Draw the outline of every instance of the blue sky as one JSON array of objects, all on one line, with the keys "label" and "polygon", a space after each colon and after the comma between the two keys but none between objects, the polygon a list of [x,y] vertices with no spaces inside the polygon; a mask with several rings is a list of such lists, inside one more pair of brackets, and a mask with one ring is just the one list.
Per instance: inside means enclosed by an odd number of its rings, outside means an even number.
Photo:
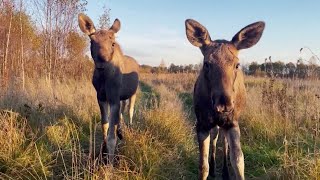
[{"label": "blue sky", "polygon": [[242,50],[239,56],[242,63],[249,63],[253,61],[263,62],[266,57],[272,56],[273,61],[280,60],[286,62],[295,61],[300,57],[307,59],[313,55],[307,50],[299,52],[300,48],[306,46],[313,50],[316,54],[320,55],[320,1],[314,0],[305,1],[299,0],[270,0],[266,1],[248,0],[239,1],[237,0],[219,1],[215,0],[204,0],[200,1],[190,0],[177,1],[163,0],[158,1],[152,0],[90,0],[87,9],[86,13],[93,19],[94,23],[98,23],[98,17],[102,12],[102,7],[105,5],[111,9],[111,21],[118,17],[121,22],[121,29],[117,35],[117,39],[125,54],[132,56],[141,64],[158,65],[162,58],[169,65],[170,63],[181,64],[200,63],[203,58],[199,49],[191,45],[186,38],[184,21],[188,18],[194,19],[207,27],[212,39],[223,39],[230,40],[240,29],[249,24],[261,20],[266,22],[266,28],[260,42],[255,46],[247,50]]}]

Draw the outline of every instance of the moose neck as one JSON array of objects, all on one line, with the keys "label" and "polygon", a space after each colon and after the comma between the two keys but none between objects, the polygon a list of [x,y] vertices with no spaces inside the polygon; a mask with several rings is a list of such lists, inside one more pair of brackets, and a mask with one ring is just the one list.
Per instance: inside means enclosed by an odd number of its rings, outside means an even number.
[{"label": "moose neck", "polygon": [[123,55],[121,50],[118,44],[116,44],[114,48],[114,52],[113,52],[111,60],[102,62],[101,64],[99,63],[96,64],[96,68],[101,69],[103,69],[104,72],[106,77],[104,78],[113,78],[118,76],[122,73],[123,67]]},{"label": "moose neck", "polygon": [[119,45],[119,44],[116,43],[114,49],[113,55],[112,56],[112,60],[110,61],[112,65],[116,68],[119,68],[121,72],[123,68],[123,54],[121,49]]}]

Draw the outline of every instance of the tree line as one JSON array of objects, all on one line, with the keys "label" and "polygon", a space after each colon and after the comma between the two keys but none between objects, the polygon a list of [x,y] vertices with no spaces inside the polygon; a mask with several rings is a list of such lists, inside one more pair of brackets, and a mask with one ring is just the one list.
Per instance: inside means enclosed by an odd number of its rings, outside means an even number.
[{"label": "tree line", "polygon": [[[291,62],[287,63],[281,61],[260,63],[254,61],[248,64],[241,65],[242,70],[246,75],[250,75],[260,77],[269,77],[292,78],[302,78],[300,79],[309,78],[320,78],[320,67],[317,63],[304,60],[300,58],[296,63]],[[202,67],[202,63],[196,64],[180,65],[170,64],[167,68],[162,62],[159,66],[141,65],[141,72],[146,73],[198,73]]]},{"label": "tree line", "polygon": [[158,66],[142,65],[140,67],[140,72],[145,73],[195,73],[199,72],[202,66],[202,64],[196,64],[180,65],[176,65],[172,63],[169,67],[164,66],[162,65]]},{"label": "tree line", "polygon": [[258,76],[262,77],[269,76],[287,78],[320,78],[320,66],[316,63],[312,62],[308,62],[300,58],[294,64],[293,62],[285,63],[280,61],[274,62],[267,62],[259,64],[260,63],[254,62],[253,62],[242,67],[244,72],[248,75]]}]

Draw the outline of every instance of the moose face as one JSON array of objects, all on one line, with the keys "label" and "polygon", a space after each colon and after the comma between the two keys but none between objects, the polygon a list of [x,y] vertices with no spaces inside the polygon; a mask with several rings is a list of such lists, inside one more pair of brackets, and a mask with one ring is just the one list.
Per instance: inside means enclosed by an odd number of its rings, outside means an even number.
[{"label": "moose face", "polygon": [[199,47],[204,57],[202,73],[203,73],[206,87],[212,102],[213,113],[219,118],[231,118],[234,112],[236,95],[238,89],[237,76],[239,72],[239,65],[238,52],[239,50],[249,48],[256,44],[260,40],[265,26],[264,22],[257,22],[247,26],[241,30],[233,37],[231,41],[223,40],[211,40],[209,33],[206,28],[196,21],[189,19],[186,22],[186,31],[187,37],[190,43],[197,47]]},{"label": "moose face", "polygon": [[107,62],[112,60],[115,50],[115,48],[119,48],[118,45],[115,40],[115,33],[117,33],[120,29],[120,20],[116,19],[110,29],[106,30],[102,30],[96,31],[96,30],[92,21],[89,17],[83,14],[79,14],[78,18],[80,29],[86,34],[90,37],[91,43],[90,47],[91,51],[92,58],[93,58],[95,62]]}]

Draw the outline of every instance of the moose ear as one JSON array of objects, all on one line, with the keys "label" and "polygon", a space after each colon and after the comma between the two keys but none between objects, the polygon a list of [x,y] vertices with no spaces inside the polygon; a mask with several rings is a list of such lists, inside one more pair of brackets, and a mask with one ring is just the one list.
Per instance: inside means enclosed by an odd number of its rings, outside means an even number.
[{"label": "moose ear", "polygon": [[95,33],[96,30],[92,21],[89,17],[82,13],[81,12],[78,16],[78,20],[79,26],[82,32],[83,32],[88,35],[90,35],[94,33]]},{"label": "moose ear", "polygon": [[243,49],[249,48],[255,45],[260,39],[263,33],[265,27],[265,23],[261,21],[260,22],[256,22],[247,26],[242,29],[232,38],[232,42],[238,50]]},{"label": "moose ear", "polygon": [[114,31],[114,33],[116,33],[120,30],[121,24],[119,19],[115,19],[114,23],[113,24],[110,29]]},{"label": "moose ear", "polygon": [[197,47],[201,47],[200,48],[211,43],[211,39],[209,34],[206,28],[202,25],[196,21],[191,19],[187,19],[185,22],[186,31],[186,35],[190,43]]}]

